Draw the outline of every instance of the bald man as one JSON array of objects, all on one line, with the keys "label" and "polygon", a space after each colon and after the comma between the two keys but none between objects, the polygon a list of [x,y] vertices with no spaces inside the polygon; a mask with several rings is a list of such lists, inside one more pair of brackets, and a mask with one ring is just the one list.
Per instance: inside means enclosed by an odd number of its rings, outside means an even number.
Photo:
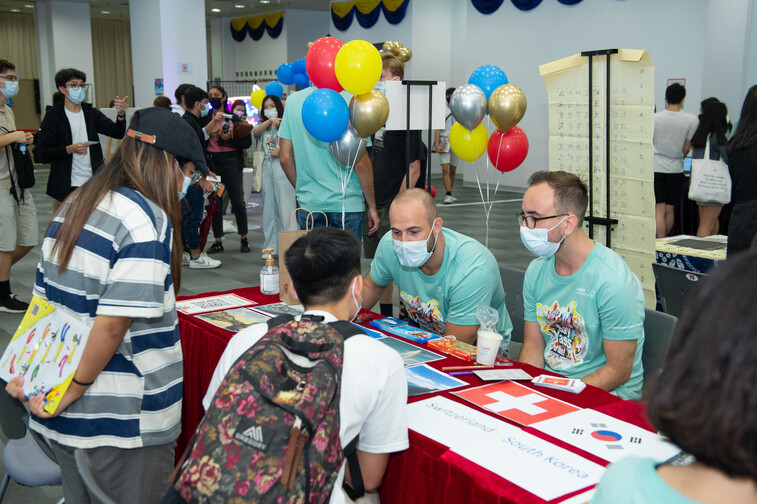
[{"label": "bald man", "polygon": [[498,332],[503,336],[505,347],[509,346],[512,325],[505,306],[505,296],[496,260],[489,250],[475,240],[443,227],[432,197],[423,189],[410,189],[397,194],[389,208],[390,231],[380,241],[370,271],[365,277],[363,291],[363,306],[370,309],[378,300],[385,286],[393,281],[397,284],[402,302],[410,318],[421,328],[442,335],[454,335],[459,340],[475,344],[479,325],[476,313],[479,304],[483,303],[495,309],[499,313]]}]

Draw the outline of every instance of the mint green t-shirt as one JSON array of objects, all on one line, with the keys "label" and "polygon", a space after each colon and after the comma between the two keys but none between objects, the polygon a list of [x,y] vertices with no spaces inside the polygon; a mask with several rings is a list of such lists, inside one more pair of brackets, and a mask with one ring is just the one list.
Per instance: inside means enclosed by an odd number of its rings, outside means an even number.
[{"label": "mint green t-shirt", "polygon": [[391,232],[387,232],[380,241],[370,271],[372,280],[378,285],[385,286],[392,282],[396,283],[400,292],[400,296],[408,314],[421,328],[441,335],[445,335],[447,322],[459,325],[478,325],[477,308],[480,303],[486,303],[499,313],[498,332],[503,336],[505,346],[509,347],[512,325],[505,304],[505,295],[497,263],[492,253],[476,240],[442,227],[445,243],[442,266],[436,274],[427,277],[419,268],[408,268],[400,265],[394,250]]},{"label": "mint green t-shirt", "polygon": [[660,477],[657,471],[657,466],[655,460],[629,456],[609,466],[598,485],[591,504],[699,504],[699,502],[692,500],[681,494]]},{"label": "mint green t-shirt", "polygon": [[[295,192],[299,205],[312,211],[335,212],[342,212],[342,189],[339,182],[341,177],[346,176],[348,172],[347,168],[339,163],[330,153],[329,144],[318,140],[308,133],[302,121],[302,108],[304,100],[318,88],[311,86],[288,96],[281,124],[278,131],[279,136],[292,142],[296,167],[296,185]],[[345,195],[345,212],[364,212],[364,197],[356,173],[352,169]],[[342,94],[345,101],[349,101],[349,95]]]},{"label": "mint green t-shirt", "polygon": [[577,272],[567,277],[556,275],[554,256],[537,258],[527,268],[523,288],[524,320],[538,323],[546,342],[544,354],[545,368],[571,378],[583,378],[607,364],[602,340],[636,340],[637,343],[630,380],[613,391],[623,399],[640,399],[643,378],[642,355],[644,339],[644,298],[641,283],[618,254],[597,242],[585,262]]}]

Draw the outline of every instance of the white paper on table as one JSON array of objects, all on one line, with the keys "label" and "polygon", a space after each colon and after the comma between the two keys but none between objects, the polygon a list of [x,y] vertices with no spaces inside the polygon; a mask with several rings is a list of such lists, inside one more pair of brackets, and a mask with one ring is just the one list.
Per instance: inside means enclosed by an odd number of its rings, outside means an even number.
[{"label": "white paper on table", "polygon": [[596,488],[592,489],[572,497],[560,502],[560,504],[585,504],[590,502],[596,492]]},{"label": "white paper on table", "polygon": [[224,294],[222,295],[212,296],[181,301],[176,303],[176,310],[184,314],[190,315],[212,311],[217,311],[258,304],[251,300],[239,296],[235,294]]},{"label": "white paper on table", "polygon": [[500,380],[531,380],[533,377],[522,369],[493,369],[489,370],[477,370],[473,373],[483,380],[487,381]]},{"label": "white paper on table", "polygon": [[599,465],[525,432],[514,426],[444,397],[434,397],[408,405],[408,427],[413,430],[447,446],[458,454],[506,479],[527,491],[547,501],[597,484],[605,469]]},{"label": "white paper on table", "polygon": [[555,419],[551,419],[532,424],[534,428],[610,462],[615,462],[629,455],[651,458],[658,462],[664,462],[680,452],[678,447],[662,439],[655,433],[591,409],[582,409],[567,414]]}]

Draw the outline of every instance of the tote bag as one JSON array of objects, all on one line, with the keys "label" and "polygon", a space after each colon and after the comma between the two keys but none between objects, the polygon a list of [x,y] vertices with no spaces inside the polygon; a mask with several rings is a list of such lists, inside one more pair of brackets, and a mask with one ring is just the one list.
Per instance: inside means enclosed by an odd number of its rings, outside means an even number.
[{"label": "tote bag", "polygon": [[722,159],[714,160],[710,160],[710,139],[708,135],[703,159],[693,159],[692,162],[690,185],[688,195],[690,200],[705,204],[724,205],[730,202],[732,184],[727,164]]}]

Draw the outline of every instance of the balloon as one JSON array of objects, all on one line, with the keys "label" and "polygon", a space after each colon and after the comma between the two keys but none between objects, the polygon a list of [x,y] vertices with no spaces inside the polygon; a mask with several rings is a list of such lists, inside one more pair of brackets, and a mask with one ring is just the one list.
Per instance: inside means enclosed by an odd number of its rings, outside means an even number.
[{"label": "balloon", "polygon": [[274,95],[278,97],[278,98],[282,98],[283,94],[283,86],[277,81],[271,81],[266,85],[265,90],[266,95]]},{"label": "balloon", "polygon": [[377,132],[385,123],[388,117],[389,111],[389,104],[384,94],[377,90],[372,89],[365,94],[354,96],[349,103],[350,123],[360,137],[365,138]]},{"label": "balloon", "polygon": [[433,198],[435,198],[437,194],[437,192],[434,186],[425,186],[425,190],[429,192]]},{"label": "balloon", "polygon": [[294,77],[294,84],[297,86],[301,88],[305,88],[310,86],[310,82],[307,75],[304,73],[297,73]]},{"label": "balloon", "polygon": [[475,129],[481,122],[486,115],[487,99],[482,89],[475,85],[471,84],[464,84],[456,89],[450,97],[449,106],[452,114],[456,121],[469,130]]},{"label": "balloon", "polygon": [[493,133],[488,143],[488,156],[494,166],[503,173],[511,171],[520,166],[527,156],[529,145],[527,137],[524,131],[517,126],[513,126],[506,134],[499,130]]},{"label": "balloon", "polygon": [[381,77],[382,69],[382,61],[381,56],[375,46],[363,40],[354,40],[345,44],[339,51],[335,60],[335,71],[337,79],[343,88],[354,95],[361,95],[371,90]]},{"label": "balloon", "polygon": [[340,163],[348,167],[354,166],[357,159],[362,155],[366,148],[367,141],[358,134],[352,125],[348,125],[341,137],[330,144],[329,148],[334,158]]},{"label": "balloon", "polygon": [[483,65],[475,70],[471,75],[468,81],[469,84],[475,84],[483,90],[488,100],[493,91],[497,88],[508,83],[507,75],[499,67],[492,65]]},{"label": "balloon", "polygon": [[460,123],[456,123],[451,127],[449,139],[451,148],[456,155],[463,160],[472,162],[481,157],[486,149],[488,137],[487,132],[483,124],[479,124],[474,130],[470,131],[464,128]]},{"label": "balloon", "polygon": [[401,47],[396,55],[404,62],[405,62],[409,61],[412,57],[412,51],[410,48],[406,47]]},{"label": "balloon", "polygon": [[392,54],[396,46],[396,42],[392,41],[385,41],[382,46],[382,50]]},{"label": "balloon", "polygon": [[306,72],[306,60],[305,58],[301,58],[293,63],[293,69],[295,73],[302,73]]},{"label": "balloon", "polygon": [[262,107],[263,100],[267,94],[265,90],[261,89],[252,92],[250,99],[253,107],[259,109]]},{"label": "balloon", "polygon": [[493,122],[497,126],[498,130],[504,133],[508,131],[520,121],[525,113],[527,105],[526,98],[522,90],[518,87],[511,84],[507,84],[496,88],[492,93],[488,101],[489,113]]},{"label": "balloon", "polygon": [[307,74],[312,80],[316,87],[332,89],[338,92],[343,89],[336,77],[334,69],[334,64],[337,54],[344,44],[341,40],[331,37],[323,37],[318,39],[308,51],[306,58],[306,68]]},{"label": "balloon", "polygon": [[332,142],[340,138],[347,127],[349,119],[349,112],[347,104],[342,96],[334,90],[328,89],[316,89],[304,100],[301,113],[303,122],[306,129],[313,137],[324,142]]},{"label": "balloon", "polygon": [[277,70],[276,74],[278,79],[281,83],[285,85],[289,85],[293,84],[294,80],[294,75],[293,64],[286,62],[280,65]]},{"label": "balloon", "polygon": [[313,40],[312,42],[311,40],[309,43],[308,41],[306,48],[309,50],[314,44]]}]

